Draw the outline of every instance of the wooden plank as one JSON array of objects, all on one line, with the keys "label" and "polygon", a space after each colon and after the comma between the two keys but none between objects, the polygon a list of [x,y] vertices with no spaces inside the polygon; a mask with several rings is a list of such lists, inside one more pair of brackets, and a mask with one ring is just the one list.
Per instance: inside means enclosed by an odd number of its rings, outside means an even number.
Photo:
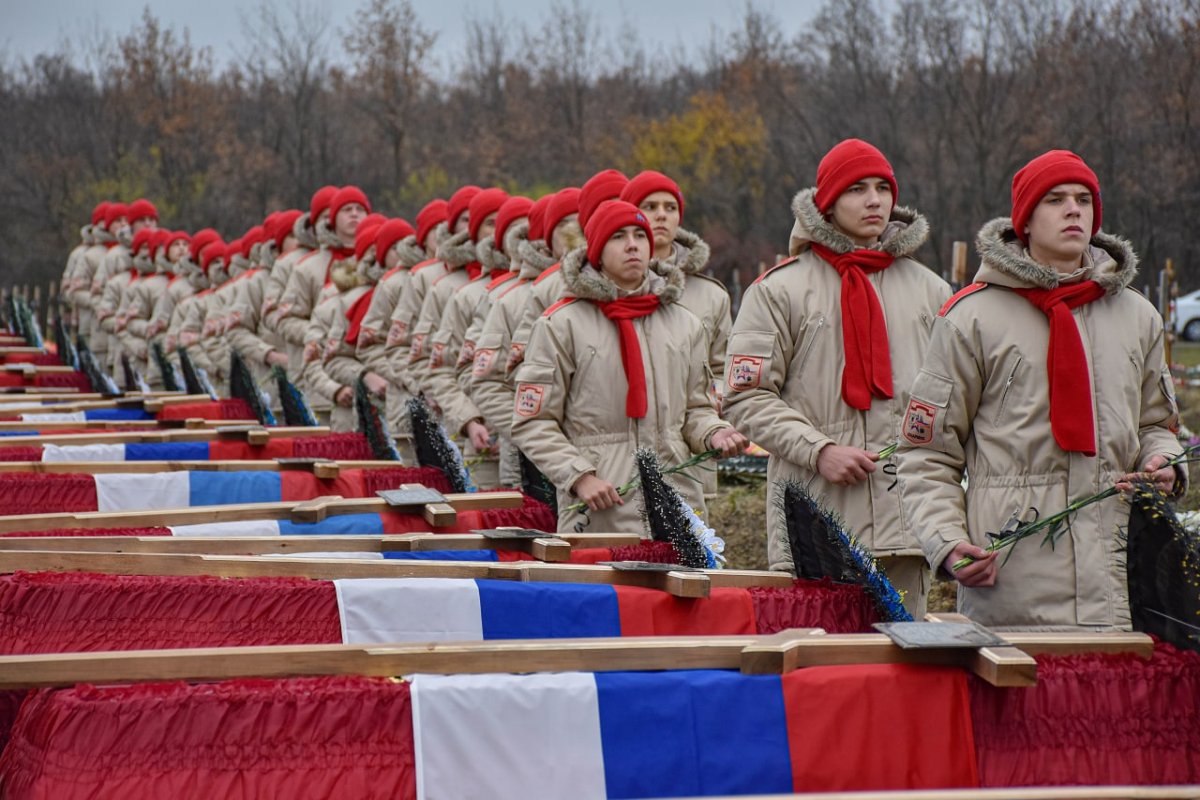
[{"label": "wooden plank", "polygon": [[[50,443],[61,445],[150,443],[192,441],[211,441],[221,438],[233,438],[234,432],[222,433],[220,428],[198,430],[178,429],[166,429],[151,431],[107,432],[18,436],[4,437],[0,446],[35,446]],[[327,426],[309,427],[282,427],[258,428],[266,434],[260,438],[263,443],[272,438],[291,438],[329,435],[331,431]],[[238,438],[246,439],[249,431],[244,430],[237,433]],[[227,426],[232,426],[231,422],[223,422]]]},{"label": "wooden plank", "polygon": [[401,466],[398,462],[369,460],[323,461],[308,465],[282,463],[275,460],[206,460],[202,461],[140,461],[104,462],[0,462],[0,473],[87,474],[123,474],[146,473],[153,474],[172,471],[214,471],[218,472],[259,471],[312,470],[316,476],[323,479],[336,478],[343,469],[387,469]]},{"label": "wooden plank", "polygon": [[555,554],[565,546],[568,554],[574,548],[628,546],[640,542],[638,534],[551,534],[535,539],[491,539],[478,534],[438,533],[411,533],[391,535],[274,536],[252,537],[161,536],[0,537],[0,551],[38,551],[178,553],[242,555],[317,552],[379,552],[484,549],[527,551],[544,561],[566,560],[541,557],[539,543],[553,543]]},{"label": "wooden plank", "polygon": [[[1029,655],[1067,655],[1085,653],[1123,653],[1134,654],[1147,659],[1153,655],[1154,649],[1153,639],[1146,634],[1135,632],[1106,632],[1098,635],[1083,628],[1076,631],[1007,631],[994,633]],[[951,612],[939,612],[926,614],[926,620],[932,622],[972,622],[968,616]]]},{"label": "wooden plank", "polygon": [[[34,531],[62,528],[86,528],[168,526],[250,520],[289,519],[297,506],[315,501],[308,500],[299,502],[275,502],[204,506],[176,509],[154,509],[124,512],[85,512],[18,515],[0,517],[0,533]],[[525,501],[521,492],[502,492],[470,493],[447,495],[447,501],[457,510],[520,508]],[[379,497],[371,498],[345,498],[327,501],[320,507],[323,514],[332,515],[363,513],[380,513],[394,509]]]},{"label": "wooden plank", "polygon": [[222,577],[301,577],[323,580],[370,577],[411,577],[484,578],[530,582],[577,583],[633,586],[657,589],[681,597],[707,597],[711,587],[781,586],[781,573],[719,570],[632,572],[601,565],[564,565],[530,561],[512,562],[429,561],[217,555],[201,555],[182,553],[127,553],[48,550],[0,550],[0,572],[33,571],[85,572],[124,575],[211,576]]},{"label": "wooden plank", "polygon": [[282,677],[349,674],[388,677],[417,673],[448,674],[505,672],[658,670],[665,669],[736,669],[745,646],[754,636],[714,636],[710,637],[643,637],[499,641],[378,645],[323,645],[130,651],[0,657],[0,689],[68,686],[78,683],[104,684],[170,680],[209,681],[248,677]]},{"label": "wooden plank", "polygon": [[[215,428],[219,426],[256,424],[256,420],[212,420],[199,418],[184,420],[86,420],[82,421],[38,420],[0,420],[0,430],[9,430],[18,431],[28,429],[39,431],[37,435],[58,429],[82,429],[102,431],[107,430],[135,428],[153,430],[162,430],[182,428],[195,429]],[[23,410],[19,413],[47,413],[27,410]],[[0,414],[4,413],[0,407]]]}]

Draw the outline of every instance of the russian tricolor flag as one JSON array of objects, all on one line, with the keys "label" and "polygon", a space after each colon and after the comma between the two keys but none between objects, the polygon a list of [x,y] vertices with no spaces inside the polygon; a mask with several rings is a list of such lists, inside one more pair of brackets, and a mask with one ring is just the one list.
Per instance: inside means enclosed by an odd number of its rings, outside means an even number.
[{"label": "russian tricolor flag", "polygon": [[367,579],[334,580],[344,644],[369,644],[414,641],[476,641],[506,639],[575,638],[694,634],[736,635],[757,633],[755,607],[748,591],[734,588],[715,588],[707,599],[682,599],[657,590],[626,586],[435,578]]},{"label": "russian tricolor flag", "polygon": [[[343,477],[324,481],[305,471],[182,471],[151,473],[99,473],[94,475],[97,497],[97,511],[114,512],[157,509],[169,509],[228,504],[258,503],[305,500],[324,494],[358,498],[363,495],[361,473],[352,472]],[[378,519],[372,527],[380,527]]]},{"label": "russian tricolor flag", "polygon": [[412,691],[418,799],[482,797],[501,799],[571,798],[575,800],[921,788],[958,788],[979,786],[965,673],[958,669],[896,665],[861,665],[802,669],[779,676],[749,676],[723,671],[414,676]]},{"label": "russian tricolor flag", "polygon": [[[71,412],[32,412],[20,414],[20,420],[24,422],[76,422],[99,421],[138,421],[155,419],[154,415],[141,409],[125,408],[114,408],[110,409],[99,409]],[[5,410],[0,406],[0,412]]]},{"label": "russian tricolor flag", "polygon": [[188,441],[151,443],[64,445],[44,444],[41,461],[179,461],[212,460],[256,460],[294,457],[294,438],[273,438],[262,446],[253,446],[244,441],[230,440]]}]

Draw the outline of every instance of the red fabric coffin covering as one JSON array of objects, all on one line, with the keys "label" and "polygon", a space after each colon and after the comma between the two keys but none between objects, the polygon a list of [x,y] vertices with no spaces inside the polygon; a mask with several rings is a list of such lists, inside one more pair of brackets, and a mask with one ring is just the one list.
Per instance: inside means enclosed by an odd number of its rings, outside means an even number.
[{"label": "red fabric coffin covering", "polygon": [[0,371],[0,386],[11,387],[25,386],[26,384],[22,373],[16,372]]},{"label": "red fabric coffin covering", "polygon": [[29,532],[16,531],[16,532],[0,533],[0,537],[18,537],[41,536],[59,537],[92,536],[167,536],[172,534],[168,527],[153,527],[119,528],[75,528],[51,529]]},{"label": "red fabric coffin covering", "polygon": [[41,461],[42,455],[42,448],[39,446],[4,446],[2,440],[0,440],[0,461],[10,462],[23,461]]},{"label": "red fabric coffin covering", "polygon": [[16,573],[0,577],[0,651],[6,654],[287,644],[341,643],[341,629],[333,582],[293,578],[230,579],[211,577],[118,576],[88,573]]},{"label": "red fabric coffin covering", "polygon": [[63,366],[62,362],[56,354],[50,353],[27,354],[13,353],[3,355],[3,363],[7,364],[28,363],[38,366]]},{"label": "red fabric coffin covering", "polygon": [[200,418],[212,420],[256,420],[255,415],[247,403],[239,398],[214,401],[166,405],[157,415],[158,420],[175,420],[193,418]]},{"label": "red fabric coffin covering", "polygon": [[146,684],[127,687],[96,687],[84,685],[65,690],[33,692],[21,709],[9,746],[0,759],[0,777],[8,798],[122,798],[208,797],[213,798],[415,798],[415,772],[409,685],[383,678],[338,677],[279,680],[240,680],[191,686],[183,683]]},{"label": "red fabric coffin covering", "polygon": [[881,620],[869,596],[859,586],[837,583],[827,580],[817,581],[795,580],[791,588],[751,587],[747,589],[754,602],[759,634],[769,634],[796,627],[820,627],[831,633],[873,632],[872,624]]},{"label": "red fabric coffin covering", "polygon": [[294,458],[326,458],[342,460],[371,460],[373,456],[365,436],[359,433],[336,433],[325,436],[313,437],[295,437],[293,447]]},{"label": "red fabric coffin covering", "polygon": [[1038,685],[1030,688],[997,688],[973,678],[970,685],[972,713],[982,786],[1190,784],[1200,783],[1200,654],[1180,651],[1164,643],[1148,661],[1132,655],[1083,655],[1038,658]]},{"label": "red fabric coffin covering", "polygon": [[82,392],[90,392],[92,387],[85,374],[77,371],[71,372],[47,373],[38,374],[34,377],[33,385],[38,387],[75,388]]},{"label": "red fabric coffin covering", "polygon": [[6,515],[67,512],[95,511],[97,507],[97,497],[94,477],[89,474],[44,474],[0,473],[0,511]]},{"label": "red fabric coffin covering", "polygon": [[363,496],[369,497],[375,495],[377,491],[395,489],[405,483],[417,483],[445,494],[451,493],[452,489],[444,473],[440,470],[430,467],[397,467],[391,468],[362,469]]},{"label": "red fabric coffin covering", "polygon": [[[525,496],[523,506],[519,508],[503,509],[484,509],[478,512],[480,520],[478,529],[493,529],[503,527],[516,527],[549,532],[557,531],[557,517],[549,506],[529,496]],[[460,514],[460,518],[466,515]]]}]

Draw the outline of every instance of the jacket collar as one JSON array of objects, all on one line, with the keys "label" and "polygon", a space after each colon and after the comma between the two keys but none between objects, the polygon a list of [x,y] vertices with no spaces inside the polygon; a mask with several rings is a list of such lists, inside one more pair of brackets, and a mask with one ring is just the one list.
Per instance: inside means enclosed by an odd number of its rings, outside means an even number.
[{"label": "jacket collar", "polygon": [[[1000,217],[984,225],[977,236],[976,247],[983,263],[975,277],[976,281],[1013,288],[1030,288],[1053,289],[1061,285],[1058,271],[1032,260],[1021,240],[1017,239],[1010,217]],[[1091,279],[1096,281],[1107,293],[1114,294],[1127,287],[1137,274],[1137,257],[1129,241],[1100,231],[1092,239],[1087,255],[1092,265]]]},{"label": "jacket collar", "polygon": [[[608,302],[618,299],[623,294],[611,280],[586,262],[586,247],[580,247],[568,253],[562,260],[561,272],[566,288],[566,294],[583,299]],[[658,295],[663,304],[675,303],[682,294],[685,281],[684,273],[676,266],[653,258],[650,263],[650,270],[660,277],[661,281],[651,281],[651,292]]]}]

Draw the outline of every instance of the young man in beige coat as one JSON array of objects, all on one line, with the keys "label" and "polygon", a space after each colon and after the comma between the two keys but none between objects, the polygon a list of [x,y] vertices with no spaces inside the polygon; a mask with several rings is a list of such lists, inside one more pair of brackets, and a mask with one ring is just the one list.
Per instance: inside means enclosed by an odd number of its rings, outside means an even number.
[{"label": "young man in beige coat", "polygon": [[905,605],[916,618],[923,616],[930,577],[915,538],[902,530],[899,500],[891,477],[880,470],[879,452],[896,440],[907,389],[920,366],[934,315],[951,293],[948,285],[913,257],[929,233],[924,217],[896,204],[897,190],[893,170],[883,154],[866,142],[852,139],[839,143],[820,161],[816,187],[799,192],[792,203],[796,221],[791,234],[790,258],[760,277],[746,292],[729,341],[725,380],[724,416],[771,454],[768,467],[768,557],[771,569],[794,570],[782,516],[774,510],[781,480],[797,480],[832,510],[877,558],[896,587],[905,593]]},{"label": "young man in beige coat", "polygon": [[[987,554],[983,547],[1014,513],[1021,519],[1056,513],[1073,501],[1127,481],[1132,471],[1141,470],[1165,491],[1183,491],[1186,471],[1162,466],[1182,449],[1172,430],[1179,418],[1163,353],[1163,323],[1154,306],[1129,285],[1136,274],[1136,257],[1128,241],[1100,232],[1102,210],[1098,180],[1081,158],[1067,151],[1050,151],[1027,164],[1013,179],[1011,215],[985,224],[976,241],[983,262],[975,280],[942,309],[903,420],[898,481],[905,524],[920,540],[931,566],[959,580],[959,610],[984,625],[1003,627],[1129,629],[1130,613],[1120,534],[1128,519],[1128,505],[1117,496],[1080,510],[1052,547],[1042,547],[1040,537],[1018,543],[1009,552]],[[954,565],[966,556],[977,560],[956,570]]]}]

